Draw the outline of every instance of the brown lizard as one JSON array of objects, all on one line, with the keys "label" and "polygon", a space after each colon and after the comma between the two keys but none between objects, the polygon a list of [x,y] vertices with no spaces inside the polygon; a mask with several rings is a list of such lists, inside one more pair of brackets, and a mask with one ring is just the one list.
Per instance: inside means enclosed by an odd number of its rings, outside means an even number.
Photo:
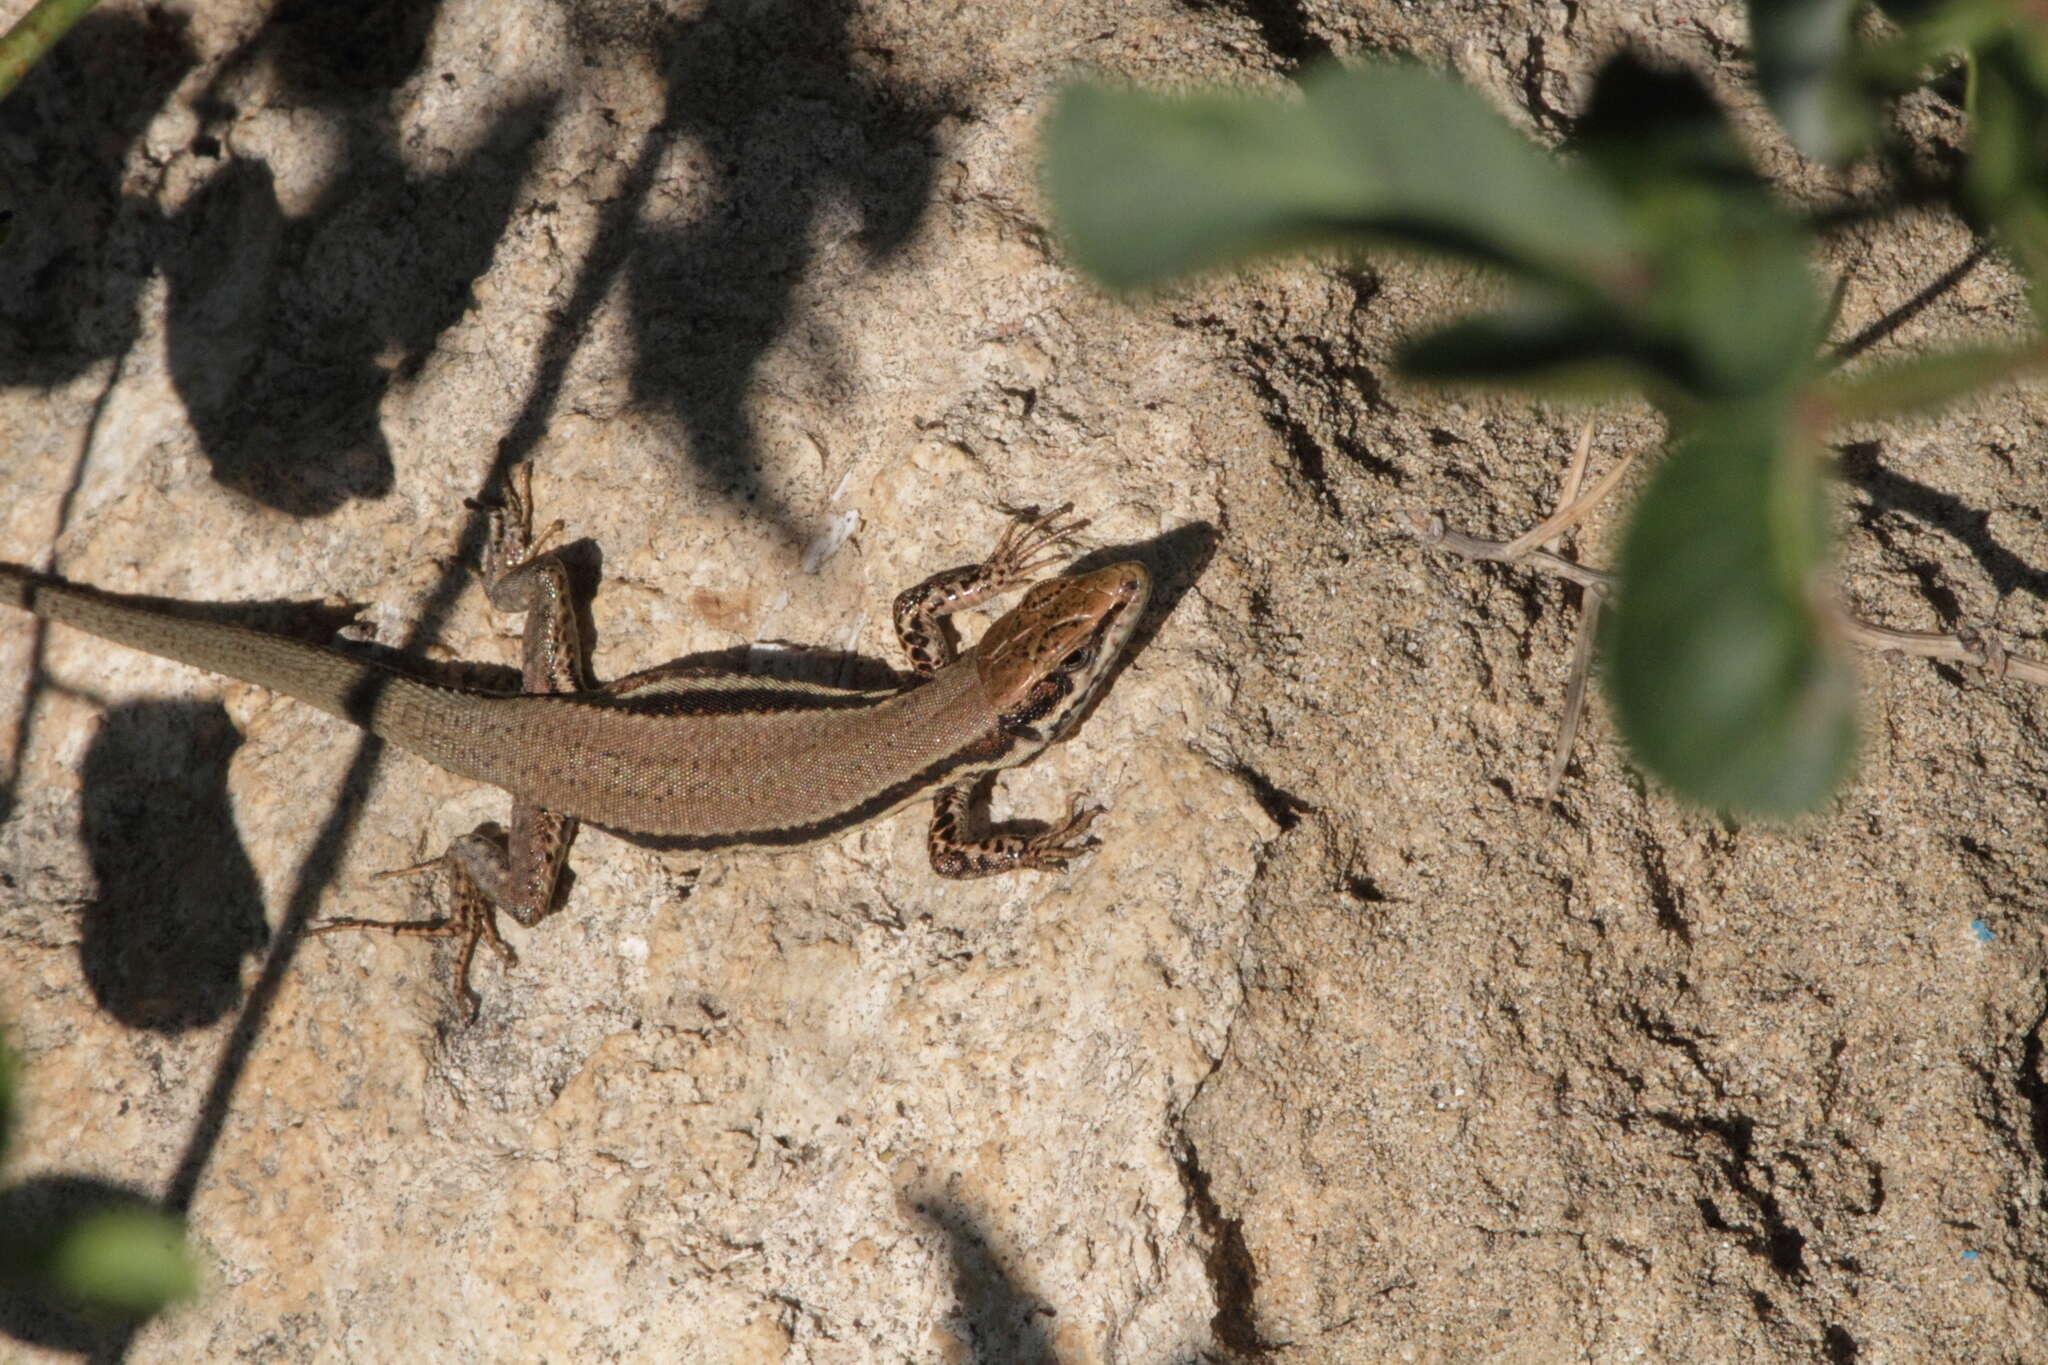
[{"label": "brown lizard", "polygon": [[565,568],[533,538],[529,467],[520,467],[491,523],[482,573],[493,606],[526,613],[521,692],[449,686],[340,651],[234,625],[168,613],[151,604],[0,563],[0,601],[115,642],[264,687],[351,722],[452,772],[503,788],[514,797],[509,836],[486,824],[412,872],[446,866],[452,881],[452,914],[428,921],[327,920],[312,932],[370,927],[460,939],[455,991],[478,1010],[467,980],[477,943],[488,940],[509,964],[517,959],[496,928],[496,910],[530,927],[555,910],[557,883],[579,821],[639,844],[671,850],[794,845],[835,834],[926,797],[937,803],[927,840],[932,867],[947,878],[1062,867],[1093,843],[1085,833],[1101,809],[1076,807],[1060,822],[1032,836],[969,833],[969,790],[975,776],[1025,761],[1067,732],[1113,673],[1150,591],[1147,573],[1134,561],[1037,583],[967,651],[956,650],[941,618],[1030,583],[1085,522],[1063,519],[1067,509],[1012,522],[983,562],[936,574],[897,597],[893,618],[914,675],[901,687],[848,689],[697,666],[662,666],[594,687],[587,682]]}]

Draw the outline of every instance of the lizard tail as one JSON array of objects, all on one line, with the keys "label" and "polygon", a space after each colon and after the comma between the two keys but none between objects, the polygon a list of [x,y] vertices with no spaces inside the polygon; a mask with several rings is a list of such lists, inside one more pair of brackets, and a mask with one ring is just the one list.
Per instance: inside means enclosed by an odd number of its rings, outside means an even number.
[{"label": "lizard tail", "polygon": [[278,692],[411,748],[416,738],[412,718],[422,705],[445,705],[461,694],[339,651],[229,623],[205,619],[146,598],[130,597],[75,584],[15,565],[0,563],[0,605],[12,606],[112,642]]}]

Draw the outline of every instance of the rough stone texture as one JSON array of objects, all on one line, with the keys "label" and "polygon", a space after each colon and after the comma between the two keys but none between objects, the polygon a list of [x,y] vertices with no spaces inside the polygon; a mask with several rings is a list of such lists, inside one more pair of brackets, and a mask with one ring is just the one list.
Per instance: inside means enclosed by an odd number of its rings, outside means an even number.
[{"label": "rough stone texture", "polygon": [[[505,802],[263,693],[13,619],[0,622],[0,1014],[26,1066],[25,1118],[0,1195],[96,1180],[186,1205],[207,1292],[133,1337],[34,1334],[1,1298],[0,1330],[141,1360],[2037,1360],[2048,1337],[2040,697],[1923,663],[1869,660],[1863,767],[1830,809],[1789,830],[1723,824],[1643,787],[1597,702],[1559,798],[1541,794],[1577,617],[1575,594],[1519,571],[1454,562],[1408,534],[1411,511],[1510,536],[1547,511],[1582,413],[1550,404],[1405,389],[1388,372],[1395,342],[1478,297],[1483,280],[1412,260],[1281,262],[1129,305],[1102,299],[1057,259],[1034,185],[1034,130],[1059,79],[1084,65],[1163,85],[1223,80],[1272,88],[1311,58],[1402,52],[1465,76],[1536,137],[1563,135],[1602,55],[1626,43],[1700,70],[1752,123],[1756,154],[1792,195],[1839,190],[1754,120],[1739,6],[1116,0],[938,9],[924,2],[104,4],[0,111],[0,207],[15,212],[0,268],[0,553],[117,589],[263,607],[272,625],[303,630],[357,604],[364,635],[440,657],[509,662],[513,638],[471,586],[478,522],[461,504],[525,458],[594,598],[598,675],[759,639],[893,658],[886,603],[926,571],[979,556],[1011,505],[1076,501],[1096,546],[1146,557],[1163,589],[1140,654],[1077,738],[1003,781],[997,813],[1050,815],[1077,792],[1109,803],[1102,850],[1069,874],[947,885],[927,874],[917,813],[785,855],[658,856],[586,833],[566,909],[477,973],[483,1016],[470,1026],[447,994],[448,949],[377,936],[297,939],[311,917],[427,913],[432,889],[370,876],[431,853]],[[2024,649],[2048,599],[2039,398],[2008,388],[1916,427],[1847,433],[1840,462],[1845,594],[1868,617],[1912,629],[1991,621]],[[1971,249],[1954,223],[1914,218],[1829,242],[1849,336],[1932,283]],[[2020,283],[1993,258],[1888,334],[1876,356],[2023,326]],[[1599,460],[1658,436],[1644,409],[1599,412]],[[1930,98],[1901,114],[1933,156],[1963,136],[1956,113]],[[1611,546],[1611,511],[1577,539],[1595,561]]]}]

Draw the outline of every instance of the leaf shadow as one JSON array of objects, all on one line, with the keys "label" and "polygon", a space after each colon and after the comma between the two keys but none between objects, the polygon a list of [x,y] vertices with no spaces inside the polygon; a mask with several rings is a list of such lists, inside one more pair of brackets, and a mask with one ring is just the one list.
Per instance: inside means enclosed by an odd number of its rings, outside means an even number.
[{"label": "leaf shadow", "polygon": [[86,15],[0,104],[0,369],[0,384],[54,387],[76,379],[94,365],[132,348],[141,330],[140,306],[164,220],[151,201],[124,189],[127,154],[198,61],[184,17],[153,7],[143,13],[98,11]]},{"label": "leaf shadow", "polygon": [[138,702],[110,708],[86,754],[82,775],[82,834],[98,890],[83,912],[79,950],[83,976],[101,1007],[126,1026],[169,1034],[213,1024],[241,1003],[241,964],[269,942],[261,889],[233,822],[226,790],[227,765],[242,739],[218,703]]},{"label": "leaf shadow", "polygon": [[[32,1260],[63,1232],[95,1214],[132,1210],[160,1211],[160,1207],[138,1190],[88,1175],[43,1174],[0,1188],[0,1228],[7,1232],[0,1259]],[[77,1302],[38,1274],[0,1275],[0,1335],[48,1350],[78,1354],[97,1360],[117,1359],[138,1324],[132,1318]]]},{"label": "leaf shadow", "polygon": [[[795,297],[816,259],[815,237],[847,220],[866,260],[881,261],[899,250],[917,227],[929,199],[939,154],[931,131],[944,110],[925,96],[855,72],[851,0],[832,0],[792,7],[723,1],[665,33],[667,101],[655,156],[687,146],[720,180],[716,199],[685,226],[643,228],[624,266],[635,338],[632,395],[672,416],[684,432],[683,449],[705,485],[779,524],[795,544],[814,536],[762,478],[765,458],[748,404],[764,359],[795,321]],[[814,319],[791,341],[822,371],[821,387],[846,389],[839,338]]]},{"label": "leaf shadow", "polygon": [[[548,96],[526,100],[503,112],[473,149],[447,158],[409,148],[397,89],[419,71],[441,0],[381,0],[365,7],[285,0],[245,46],[228,59],[195,102],[203,117],[198,140],[216,149],[222,164],[167,222],[162,265],[168,284],[166,338],[170,376],[218,482],[265,506],[299,517],[328,515],[352,499],[383,497],[393,488],[394,469],[381,413],[392,387],[419,376],[444,332],[461,320],[508,224],[555,104]],[[287,208],[270,160],[236,155],[240,94],[260,88],[265,68],[287,87],[296,118],[316,119],[337,138],[330,177],[309,206]]]}]

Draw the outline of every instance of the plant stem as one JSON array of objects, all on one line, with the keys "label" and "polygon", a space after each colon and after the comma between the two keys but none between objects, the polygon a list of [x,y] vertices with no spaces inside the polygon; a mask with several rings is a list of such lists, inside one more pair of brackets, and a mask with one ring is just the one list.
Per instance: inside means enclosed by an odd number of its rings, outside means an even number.
[{"label": "plant stem", "polygon": [[[2048,662],[2007,651],[1990,631],[1927,632],[1896,630],[1871,624],[1838,607],[1830,608],[1833,625],[1851,645],[1871,651],[1896,653],[1981,669],[1996,678],[2007,678],[2035,685],[2048,685]],[[1483,539],[1448,526],[1440,516],[1409,513],[1407,519],[1418,538],[1464,558],[1521,565],[1572,581],[1587,589],[1606,592],[1618,583],[1614,574],[1585,566],[1544,550],[1514,552],[1516,543]]]},{"label": "plant stem", "polygon": [[95,4],[97,0],[42,0],[17,22],[0,40],[0,98],[4,98],[36,62]]}]

